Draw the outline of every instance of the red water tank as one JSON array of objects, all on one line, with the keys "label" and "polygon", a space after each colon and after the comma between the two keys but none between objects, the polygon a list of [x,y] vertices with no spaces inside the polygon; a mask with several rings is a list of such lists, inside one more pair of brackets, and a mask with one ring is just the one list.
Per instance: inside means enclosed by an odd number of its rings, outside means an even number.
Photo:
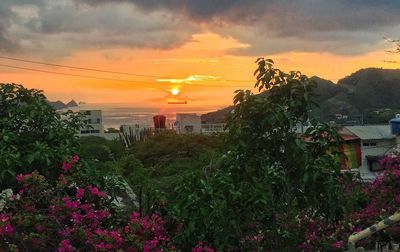
[{"label": "red water tank", "polygon": [[165,123],[166,125],[166,117],[163,115],[155,115],[153,118],[154,124],[154,128],[157,129],[164,129],[166,128]]}]

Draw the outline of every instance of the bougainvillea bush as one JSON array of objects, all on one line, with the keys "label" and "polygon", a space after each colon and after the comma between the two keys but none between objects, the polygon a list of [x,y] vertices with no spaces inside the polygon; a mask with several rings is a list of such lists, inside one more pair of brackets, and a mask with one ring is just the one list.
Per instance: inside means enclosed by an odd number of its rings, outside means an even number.
[{"label": "bougainvillea bush", "polygon": [[[299,245],[298,249],[302,251],[345,251],[347,240],[351,234],[358,232],[388,217],[398,211],[400,204],[400,156],[388,156],[380,161],[381,165],[385,168],[384,172],[375,179],[373,183],[367,183],[363,184],[355,181],[341,181],[344,191],[342,202],[339,202],[346,208],[344,217],[336,223],[330,224],[321,216],[312,218],[306,215],[300,217],[304,231],[304,241]],[[356,246],[362,246],[368,248],[374,248],[376,242],[387,242],[391,241],[400,242],[400,224],[395,224],[372,236],[358,242]]]},{"label": "bougainvillea bush", "polygon": [[17,181],[21,188],[7,199],[3,210],[0,215],[0,251],[23,251],[28,249],[35,251],[44,249],[62,251],[174,251],[175,249],[164,227],[164,221],[157,215],[140,217],[138,213],[134,213],[128,218],[124,218],[123,214],[113,208],[108,195],[92,185],[79,186],[70,179],[73,174],[74,167],[78,160],[77,156],[62,165],[62,173],[58,180],[57,185],[52,186],[47,183],[45,177],[36,172],[17,175]]},{"label": "bougainvillea bush", "polygon": [[[400,156],[388,156],[380,161],[381,166],[385,168],[384,172],[376,178],[374,182],[364,187],[364,192],[368,202],[366,206],[361,209],[350,214],[349,219],[355,226],[365,228],[395,213],[400,208]],[[400,227],[398,223],[393,226],[385,229],[385,231],[373,236],[369,241],[373,242],[384,239],[391,240],[400,241]]]}]

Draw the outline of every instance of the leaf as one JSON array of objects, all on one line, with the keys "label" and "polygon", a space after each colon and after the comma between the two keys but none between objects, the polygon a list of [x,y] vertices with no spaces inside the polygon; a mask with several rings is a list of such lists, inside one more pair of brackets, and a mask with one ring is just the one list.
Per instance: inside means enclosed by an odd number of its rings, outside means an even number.
[{"label": "leaf", "polygon": [[270,62],[268,63],[274,64],[274,61],[271,59],[265,59],[265,61]]}]

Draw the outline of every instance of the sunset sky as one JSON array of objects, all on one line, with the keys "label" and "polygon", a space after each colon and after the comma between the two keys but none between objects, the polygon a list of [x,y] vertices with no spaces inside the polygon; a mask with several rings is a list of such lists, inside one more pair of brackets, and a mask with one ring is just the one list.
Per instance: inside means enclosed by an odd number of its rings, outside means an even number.
[{"label": "sunset sky", "polygon": [[[254,62],[257,57],[273,58],[277,67],[286,70],[299,70],[308,75],[317,75],[335,82],[361,68],[370,67],[399,68],[400,64],[384,62],[400,60],[398,55],[385,52],[394,46],[383,38],[400,39],[400,2],[396,0],[389,1],[363,0],[338,0],[334,1],[312,0],[255,0],[249,1],[229,0],[72,0],[0,0],[0,83],[19,83],[31,88],[43,89],[50,100],[68,101],[72,98],[90,103],[130,103],[153,107],[168,107],[168,102],[187,101],[186,106],[203,107],[210,110],[231,104],[233,91],[240,88],[251,88],[253,84],[253,72],[256,67]],[[127,73],[131,75],[93,71],[37,64],[7,59],[3,57],[54,64]],[[60,74],[82,75],[86,78]]]}]

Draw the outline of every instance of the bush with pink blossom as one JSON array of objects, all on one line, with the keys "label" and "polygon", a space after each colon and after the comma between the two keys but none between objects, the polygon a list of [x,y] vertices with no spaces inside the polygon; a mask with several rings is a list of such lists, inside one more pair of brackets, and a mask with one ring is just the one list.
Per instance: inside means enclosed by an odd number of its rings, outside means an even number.
[{"label": "bush with pink blossom", "polygon": [[43,176],[36,172],[28,174],[18,174],[17,179],[20,188],[6,203],[3,211],[0,215],[0,250],[17,251],[29,249],[35,251],[46,249],[66,252],[78,250],[85,251],[174,251],[175,249],[164,226],[164,221],[158,215],[146,216],[141,216],[137,213],[133,213],[129,220],[122,213],[111,207],[109,196],[93,185],[78,186],[69,179],[73,174],[74,165],[79,161],[77,156],[62,165],[63,171],[55,186],[50,185]]}]

